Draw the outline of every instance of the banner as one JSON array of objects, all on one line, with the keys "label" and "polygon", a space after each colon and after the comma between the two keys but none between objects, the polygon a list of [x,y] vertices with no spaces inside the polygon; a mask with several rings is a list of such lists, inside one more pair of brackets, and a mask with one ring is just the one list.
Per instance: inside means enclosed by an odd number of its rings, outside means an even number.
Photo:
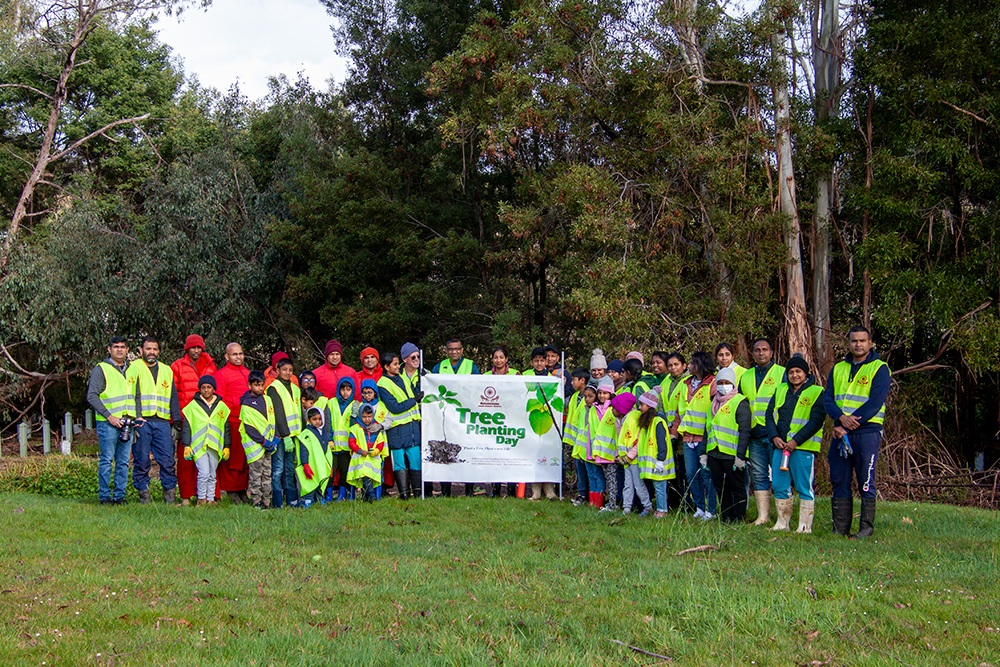
[{"label": "banner", "polygon": [[428,374],[420,378],[424,397],[421,407],[422,427],[421,449],[424,481],[485,483],[502,482],[561,482],[562,448],[561,441],[563,401],[561,379],[549,376],[516,376]]}]

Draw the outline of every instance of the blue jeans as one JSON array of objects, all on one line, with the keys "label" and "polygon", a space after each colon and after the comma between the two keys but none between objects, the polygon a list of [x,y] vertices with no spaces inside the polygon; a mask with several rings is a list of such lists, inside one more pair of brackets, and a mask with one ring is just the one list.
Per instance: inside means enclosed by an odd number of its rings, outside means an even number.
[{"label": "blue jeans", "polygon": [[655,506],[657,511],[662,512],[667,512],[668,510],[667,488],[668,484],[668,480],[653,480],[653,483],[655,495]]},{"label": "blue jeans", "polygon": [[400,470],[421,471],[421,458],[419,445],[397,449],[390,450],[392,459],[393,471]]},{"label": "blue jeans", "polygon": [[791,498],[791,489],[793,485],[801,500],[814,500],[813,484],[814,480],[814,464],[815,454],[810,451],[805,451],[797,448],[790,454],[789,470],[783,472],[780,468],[783,450],[775,449],[772,460],[772,474],[774,495],[775,499],[786,499]]},{"label": "blue jeans", "polygon": [[590,491],[589,484],[586,461],[582,459],[573,459],[577,480],[577,492],[579,496],[584,497]]},{"label": "blue jeans", "polygon": [[134,460],[133,485],[137,490],[145,490],[149,489],[150,452],[160,468],[160,481],[164,492],[175,488],[177,484],[175,469],[175,448],[169,423],[165,420],[156,419],[147,421],[135,429],[136,435],[132,450]]},{"label": "blue jeans", "polygon": [[854,453],[847,458],[841,457],[839,451],[839,439],[835,438],[831,441],[828,458],[831,482],[833,489],[833,498],[852,498],[852,471],[856,478],[861,498],[876,499],[875,482],[875,470],[878,452],[882,437],[882,431],[861,434],[849,434],[848,437]]},{"label": "blue jeans", "polygon": [[588,487],[590,492],[603,494],[606,490],[606,481],[603,467],[598,464],[590,462],[585,462],[585,466],[588,480]]},{"label": "blue jeans", "polygon": [[272,497],[272,506],[278,508],[282,507],[284,496],[282,483],[282,479],[284,466],[284,457],[283,444],[279,441],[277,448],[271,456],[271,475]]},{"label": "blue jeans", "polygon": [[751,438],[748,446],[750,474],[754,491],[771,491],[772,482],[769,476],[771,470],[771,463],[775,449],[774,445],[767,437],[762,438]]},{"label": "blue jeans", "polygon": [[[114,427],[104,419],[97,419],[95,424],[100,448],[100,455],[98,468],[99,496],[100,501],[119,500],[124,499],[128,478],[128,467],[132,443],[120,441],[118,437],[120,430]],[[114,465],[114,497],[112,498],[110,483],[113,463]]]},{"label": "blue jeans", "polygon": [[698,449],[688,446],[695,443],[681,443],[683,447],[688,490],[688,501],[698,509],[715,514],[717,510],[717,504],[716,493],[712,481],[710,471],[701,468],[699,461]]}]

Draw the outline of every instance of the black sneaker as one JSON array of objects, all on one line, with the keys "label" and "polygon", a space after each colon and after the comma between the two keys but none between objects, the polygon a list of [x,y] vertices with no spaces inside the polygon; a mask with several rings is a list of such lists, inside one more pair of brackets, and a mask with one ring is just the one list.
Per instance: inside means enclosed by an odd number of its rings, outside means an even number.
[{"label": "black sneaker", "polygon": [[119,505],[123,506],[127,504],[127,500],[125,498],[121,498],[119,499],[115,499],[110,502],[114,505]]}]

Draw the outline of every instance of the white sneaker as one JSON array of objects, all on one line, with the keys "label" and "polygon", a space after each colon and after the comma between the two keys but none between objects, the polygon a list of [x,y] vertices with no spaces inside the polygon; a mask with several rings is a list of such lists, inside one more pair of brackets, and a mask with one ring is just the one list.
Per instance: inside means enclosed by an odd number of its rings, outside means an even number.
[{"label": "white sneaker", "polygon": [[703,519],[705,514],[705,511],[697,508],[693,516],[693,517],[697,519]]},{"label": "white sneaker", "polygon": [[704,511],[701,517],[700,518],[704,521],[708,521],[714,519],[714,515],[707,511]]}]

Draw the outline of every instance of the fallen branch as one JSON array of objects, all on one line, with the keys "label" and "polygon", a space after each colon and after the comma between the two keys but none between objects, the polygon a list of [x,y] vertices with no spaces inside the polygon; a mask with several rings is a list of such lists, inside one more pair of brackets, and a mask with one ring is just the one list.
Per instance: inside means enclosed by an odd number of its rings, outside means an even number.
[{"label": "fallen branch", "polygon": [[665,662],[672,662],[674,658],[668,656],[651,652],[615,639],[609,639],[611,642],[627,648],[635,652],[648,656],[658,658]]},{"label": "fallen branch", "polygon": [[717,551],[721,545],[706,544],[682,550],[674,555],[679,556],[694,553]]}]

